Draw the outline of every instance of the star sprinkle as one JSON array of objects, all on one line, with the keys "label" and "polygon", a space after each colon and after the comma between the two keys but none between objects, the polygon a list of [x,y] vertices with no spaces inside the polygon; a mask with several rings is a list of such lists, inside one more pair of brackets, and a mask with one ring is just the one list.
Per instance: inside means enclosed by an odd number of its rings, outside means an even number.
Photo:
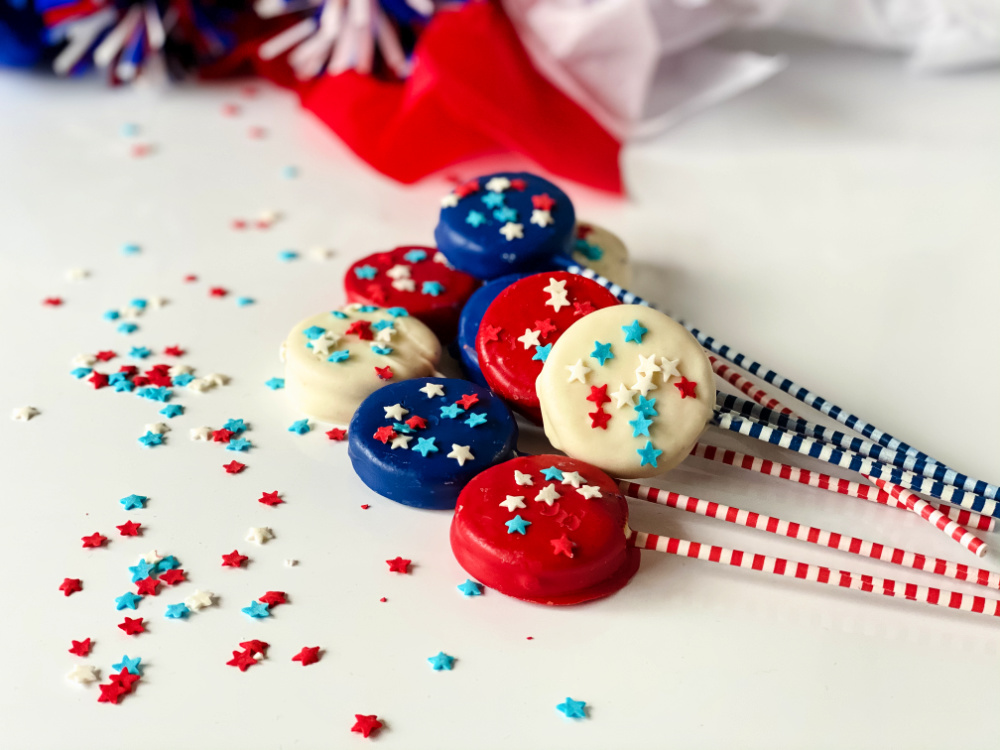
[{"label": "star sprinkle", "polygon": [[433,670],[440,671],[445,670],[450,672],[453,668],[453,664],[456,658],[441,652],[436,655],[428,658],[428,661],[431,665]]},{"label": "star sprinkle", "polygon": [[531,196],[532,206],[537,209],[551,211],[557,202],[545,193]]},{"label": "star sprinkle", "polygon": [[452,419],[456,418],[459,414],[464,413],[465,410],[456,404],[449,404],[449,405],[440,407],[440,416]]},{"label": "star sprinkle", "polygon": [[138,676],[141,676],[141,658],[137,657],[133,659],[125,655],[123,655],[120,662],[112,665],[113,669],[119,672],[125,671],[130,674]]},{"label": "star sprinkle", "polygon": [[215,595],[211,592],[198,589],[183,602],[192,611],[198,611],[206,607],[212,606]]},{"label": "star sprinkle", "polygon": [[241,672],[245,672],[248,668],[259,663],[250,650],[244,650],[242,651],[232,651],[233,658],[226,662],[227,665],[238,667]]},{"label": "star sprinkle", "polygon": [[37,409],[31,406],[25,406],[23,407],[15,408],[12,412],[11,419],[14,421],[29,421],[40,413]]},{"label": "star sprinkle", "polygon": [[246,534],[245,540],[256,544],[261,545],[274,538],[274,535],[272,531],[269,527],[251,527]]},{"label": "star sprinkle", "polygon": [[518,509],[522,509],[527,508],[524,502],[524,496],[518,496],[506,495],[506,499],[498,504],[511,512],[513,512]]},{"label": "star sprinkle", "polygon": [[228,474],[238,474],[242,472],[246,467],[246,465],[234,460],[229,463],[222,466]]},{"label": "star sprinkle", "polygon": [[567,484],[573,486],[574,488],[578,488],[583,484],[584,479],[578,472],[575,471],[571,472],[564,472],[562,478],[561,483],[565,485]]},{"label": "star sprinkle", "polygon": [[591,370],[592,369],[582,364],[582,359],[578,359],[576,363],[572,365],[566,366],[566,368],[569,372],[569,376],[567,380],[570,383],[575,382],[586,383],[587,377]]},{"label": "star sprinkle", "polygon": [[360,279],[373,280],[377,274],[377,270],[375,267],[368,265],[364,265],[354,269],[355,276]]},{"label": "star sprinkle", "polygon": [[252,446],[252,442],[244,438],[234,438],[227,444],[226,449],[231,451],[244,452],[248,451]]},{"label": "star sprinkle", "polygon": [[176,404],[169,404],[158,412],[169,419],[182,415],[184,412],[184,407]]},{"label": "star sprinkle", "polygon": [[158,596],[158,588],[164,583],[158,579],[150,577],[146,577],[136,582],[137,593],[143,596]]},{"label": "star sprinkle", "polygon": [[413,249],[404,254],[403,258],[410,263],[418,263],[427,259],[427,255],[426,250],[418,249]]},{"label": "star sprinkle", "polygon": [[343,441],[347,434],[347,431],[341,428],[337,428],[335,427],[325,433],[330,440],[339,441]]},{"label": "star sprinkle", "polygon": [[189,616],[190,611],[186,604],[183,603],[167,604],[164,616],[169,619],[185,619]]},{"label": "star sprinkle", "polygon": [[457,588],[464,596],[469,597],[478,596],[482,595],[482,585],[470,579],[468,579],[463,583],[458,585]]},{"label": "star sprinkle", "polygon": [[[139,601],[141,601],[143,597],[131,592],[127,592],[124,594],[115,598],[116,606],[116,610],[130,609],[135,610]],[[133,582],[139,581],[148,577],[149,573],[147,569],[144,575],[138,578],[133,577]]]},{"label": "star sprinkle", "polygon": [[669,359],[665,357],[661,357],[660,362],[662,369],[664,382],[668,381],[671,377],[681,377],[681,374],[677,368],[677,366],[680,362],[680,358],[673,359]]},{"label": "star sprinkle", "polygon": [[93,534],[82,537],[83,547],[86,548],[98,548],[104,546],[108,538],[95,531]]},{"label": "star sprinkle", "polygon": [[133,358],[144,359],[149,357],[152,353],[152,351],[146,347],[131,347],[128,357],[129,356]]},{"label": "star sprinkle", "polygon": [[403,574],[408,574],[411,560],[402,558],[398,556],[391,560],[386,560],[390,572],[395,572]]},{"label": "star sprinkle", "polygon": [[418,416],[413,416],[406,420],[406,425],[413,429],[422,429],[426,428],[427,424],[426,420],[422,417]]},{"label": "star sprinkle", "polygon": [[630,420],[628,423],[633,429],[632,437],[649,436],[649,428],[652,424],[652,420],[648,419],[641,414],[639,414],[635,420]]},{"label": "star sprinkle", "polygon": [[696,398],[695,390],[698,383],[690,381],[685,377],[682,376],[681,381],[673,383],[677,387],[681,394],[682,399],[689,397]]},{"label": "star sprinkle", "polygon": [[654,417],[659,415],[655,407],[656,398],[648,399],[644,395],[640,395],[638,401],[633,408],[639,414],[646,417]]},{"label": "star sprinkle", "polygon": [[392,439],[390,446],[394,451],[396,448],[409,449],[409,444],[413,438],[409,435],[398,435]]},{"label": "star sprinkle", "polygon": [[524,350],[539,346],[540,343],[539,338],[541,334],[539,330],[533,330],[529,328],[525,330],[525,333],[516,339],[523,344]]},{"label": "star sprinkle", "polygon": [[145,505],[148,500],[148,497],[135,494],[131,494],[120,499],[120,502],[126,511],[136,509],[140,509],[145,508]]},{"label": "star sprinkle", "polygon": [[77,665],[66,675],[66,679],[79,684],[88,684],[98,680],[95,667],[88,665]]},{"label": "star sprinkle", "polygon": [[551,466],[541,470],[542,473],[546,480],[551,481],[555,480],[560,482],[563,478],[563,472],[555,466]]},{"label": "star sprinkle", "polygon": [[498,222],[511,222],[516,221],[518,217],[518,213],[514,208],[506,206],[501,206],[494,210],[492,215]]},{"label": "star sprinkle", "polygon": [[288,431],[302,436],[312,430],[308,419],[302,419],[294,422],[288,429]]},{"label": "star sprinkle", "polygon": [[487,423],[487,417],[485,414],[475,413],[470,413],[468,417],[463,423],[470,427],[475,427],[479,425]]},{"label": "star sprinkle", "polygon": [[242,612],[252,618],[264,618],[270,616],[269,606],[265,603],[258,601],[253,601],[248,606],[241,609]]},{"label": "star sprinkle", "polygon": [[644,447],[636,451],[639,455],[641,459],[640,466],[650,465],[657,468],[657,459],[663,452],[662,450],[656,449],[650,441],[647,441]]},{"label": "star sprinkle", "polygon": [[569,558],[574,558],[573,549],[576,545],[563,533],[561,538],[549,540],[553,548],[553,554],[557,555],[562,554]]},{"label": "star sprinkle", "polygon": [[93,385],[96,390],[107,386],[109,381],[108,376],[104,374],[94,371],[87,380]]},{"label": "star sprinkle", "polygon": [[378,719],[377,715],[365,715],[355,714],[355,722],[350,731],[362,734],[363,738],[368,738],[372,733],[376,733],[384,725]]},{"label": "star sprinkle", "polygon": [[436,281],[426,281],[422,283],[421,289],[421,293],[427,295],[436,297],[443,293],[445,289],[444,285]]},{"label": "star sprinkle", "polygon": [[141,523],[137,523],[129,521],[121,525],[116,526],[121,536],[140,536],[140,531]]},{"label": "star sprinkle", "polygon": [[577,492],[586,499],[593,499],[601,496],[602,492],[598,487],[591,485],[584,485],[578,488],[577,487]]},{"label": "star sprinkle", "polygon": [[586,703],[583,701],[576,701],[567,696],[564,703],[559,704],[555,707],[568,718],[578,719],[583,718],[587,718],[586,709]]},{"label": "star sprinkle", "polygon": [[228,567],[239,568],[244,566],[244,565],[249,558],[247,556],[240,554],[236,549],[231,553],[221,555],[223,560],[222,567]]},{"label": "star sprinkle", "polygon": [[551,507],[554,501],[560,497],[554,484],[546,484],[536,495],[534,499],[537,502],[543,502]]},{"label": "star sprinkle", "polygon": [[409,413],[408,409],[403,408],[401,404],[397,403],[387,407],[383,407],[386,419],[392,419],[397,421],[401,421],[405,415]]},{"label": "star sprinkle", "polygon": [[121,686],[115,683],[99,685],[100,693],[98,698],[98,702],[105,702],[117,704],[121,697],[125,692]]},{"label": "star sprinkle", "polygon": [[265,386],[272,390],[276,390],[283,389],[285,385],[285,380],[282,378],[273,377],[264,382]]},{"label": "star sprinkle", "polygon": [[89,653],[91,649],[91,640],[89,637],[82,641],[71,640],[72,645],[68,651],[72,654],[83,657],[86,657]]},{"label": "star sprinkle", "polygon": [[534,209],[529,222],[543,228],[555,222],[549,211]]},{"label": "star sprinkle", "polygon": [[475,210],[470,210],[465,219],[466,223],[476,228],[482,225],[487,220],[483,213]]},{"label": "star sprinkle", "polygon": [[455,402],[464,409],[468,409],[479,401],[479,396],[473,392],[468,394],[465,394]]},{"label": "star sprinkle", "polygon": [[127,635],[131,636],[141,634],[145,632],[145,627],[143,623],[144,618],[133,618],[125,617],[123,622],[116,626],[120,629]]},{"label": "star sprinkle", "polygon": [[529,486],[533,485],[533,480],[530,474],[525,473],[515,469],[515,481],[517,485],[522,486]]},{"label": "star sprinkle", "polygon": [[527,521],[517,514],[515,517],[505,522],[508,529],[508,534],[519,533],[517,534],[525,535],[528,526],[532,525],[532,522]]},{"label": "star sprinkle", "polygon": [[511,187],[511,183],[508,178],[500,176],[495,176],[488,181],[485,185],[485,189],[493,192],[500,193]]},{"label": "star sprinkle", "polygon": [[639,392],[644,398],[650,390],[655,390],[659,387],[652,382],[653,374],[646,374],[638,377],[637,383],[633,384],[632,389]]},{"label": "star sprinkle", "polygon": [[332,352],[327,359],[328,362],[335,363],[341,363],[349,359],[350,355],[350,350],[345,349]]},{"label": "star sprinkle", "polygon": [[439,450],[435,444],[436,438],[433,437],[429,438],[421,438],[423,437],[417,439],[417,443],[412,450],[420,453],[425,459],[429,453],[435,453]]},{"label": "star sprinkle", "polygon": [[512,222],[507,222],[499,230],[502,235],[509,241],[523,238],[523,224]]},{"label": "star sprinkle", "polygon": [[318,662],[320,658],[320,647],[304,647],[296,655],[292,657],[291,661],[299,661],[304,667]]},{"label": "star sprinkle", "polygon": [[397,436],[397,432],[389,425],[380,426],[373,435],[373,439],[374,439],[384,444],[386,444]]},{"label": "star sprinkle", "polygon": [[470,450],[470,446],[464,446],[456,444],[452,444],[452,450],[445,457],[456,459],[460,467],[464,465],[466,461],[474,460],[474,457]]},{"label": "star sprinkle", "polygon": [[636,375],[639,376],[651,375],[662,370],[655,362],[656,358],[655,354],[644,357],[642,354],[638,355],[639,365],[636,369]]},{"label": "star sprinkle", "polygon": [[[156,572],[156,564],[141,558],[137,564],[128,568],[132,576],[132,582],[136,582],[151,575]],[[130,608],[135,609],[134,604],[129,604]],[[135,596],[131,594],[126,594],[124,597]]]},{"label": "star sprinkle", "polygon": [[270,507],[285,503],[279,496],[278,490],[271,492],[263,492],[261,497],[257,501]]},{"label": "star sprinkle", "polygon": [[257,599],[271,607],[281,604],[286,604],[288,601],[286,593],[281,591],[268,591]]},{"label": "star sprinkle", "polygon": [[641,343],[643,337],[649,330],[645,328],[635,319],[630,325],[621,327],[625,334],[625,338],[624,339],[626,343],[630,342]]},{"label": "star sprinkle", "polygon": [[208,442],[214,431],[209,427],[202,427],[192,428],[189,433],[191,440]]},{"label": "star sprinkle", "polygon": [[147,431],[144,435],[138,438],[138,440],[144,447],[153,447],[161,445],[163,441],[163,436],[160,434]]},{"label": "star sprinkle", "polygon": [[445,396],[444,390],[442,385],[438,383],[427,383],[426,385],[419,389],[419,391],[425,394],[428,399],[438,396]]},{"label": "star sprinkle", "polygon": [[392,379],[394,375],[392,370],[390,366],[387,365],[383,367],[375,367],[374,369],[377,376],[380,380],[388,380]]},{"label": "star sprinkle", "polygon": [[598,360],[600,365],[603,367],[608,359],[613,359],[615,355],[613,354],[611,343],[602,343],[598,341],[594,341],[594,349],[590,354],[590,356]]},{"label": "star sprinkle", "polygon": [[536,360],[545,362],[552,348],[553,344],[550,343],[543,346],[535,346],[535,353],[532,357],[532,360]]},{"label": "star sprinkle", "polygon": [[162,582],[172,586],[185,581],[186,579],[186,574],[184,570],[180,569],[169,569],[159,575],[159,580]]},{"label": "star sprinkle", "polygon": [[440,203],[442,208],[453,208],[457,206],[459,201],[459,197],[454,193],[448,193],[442,198]]}]

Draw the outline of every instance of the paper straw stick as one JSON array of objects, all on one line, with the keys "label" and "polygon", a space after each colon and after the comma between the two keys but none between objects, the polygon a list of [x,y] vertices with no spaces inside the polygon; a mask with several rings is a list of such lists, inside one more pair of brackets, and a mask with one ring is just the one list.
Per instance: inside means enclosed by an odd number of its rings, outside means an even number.
[{"label": "paper straw stick", "polygon": [[[862,484],[758,457],[699,443],[695,445],[690,454],[695,457],[720,463],[852,497],[908,510],[907,504],[871,484]],[[973,526],[980,531],[994,531],[996,523],[994,519],[955,507],[933,505],[946,518],[964,526]]]},{"label": "paper straw stick", "polygon": [[991,616],[1000,616],[1000,601],[984,597],[860,574],[803,563],[670,537],[633,531],[629,539],[633,545],[641,549],[654,550],[683,557],[708,561],[745,569],[871,593]]},{"label": "paper straw stick", "polygon": [[716,375],[735,387],[759,404],[770,409],[775,409],[786,415],[795,416],[792,410],[782,405],[778,400],[771,397],[763,390],[755,386],[753,382],[740,375],[737,371],[721,361],[713,355],[709,355],[708,358]]},{"label": "paper straw stick", "polygon": [[1000,503],[930,479],[860,456],[850,451],[823,444],[800,435],[796,435],[777,428],[746,421],[726,414],[716,414],[715,425],[721,428],[789,449],[862,474],[880,477],[919,493],[927,495],[984,515],[1000,518]]},{"label": "paper straw stick", "polygon": [[784,520],[779,518],[647,486],[632,482],[620,481],[619,488],[627,496],[726,522],[849,553],[962,581],[966,581],[1000,590],[1000,574],[874,542]]}]

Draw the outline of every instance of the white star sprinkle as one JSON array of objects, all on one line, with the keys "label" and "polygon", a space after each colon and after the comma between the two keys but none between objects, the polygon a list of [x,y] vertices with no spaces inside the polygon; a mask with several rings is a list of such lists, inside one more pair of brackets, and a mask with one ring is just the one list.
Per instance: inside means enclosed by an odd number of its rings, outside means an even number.
[{"label": "white star sprinkle", "polygon": [[541,290],[551,295],[566,294],[567,290],[565,288],[566,284],[566,280],[557,281],[557,280],[549,276],[549,285]]},{"label": "white star sprinkle", "polygon": [[298,560],[296,559],[285,559],[283,564],[287,567],[293,567],[298,565]]},{"label": "white star sprinkle", "polygon": [[578,493],[587,499],[592,499],[601,496],[601,491],[598,487],[590,485],[584,485],[576,489]]},{"label": "white star sprinkle", "polygon": [[534,209],[531,216],[530,223],[535,224],[543,228],[554,222],[550,212],[547,210]]},{"label": "white star sprinkle", "polygon": [[88,354],[82,354],[82,353],[75,356],[71,362],[74,366],[85,367],[92,367],[97,361],[95,356]]},{"label": "white star sprinkle", "polygon": [[454,270],[454,267],[450,263],[444,253],[437,251],[432,259],[433,261],[444,265],[449,269]]},{"label": "white star sprinkle", "polygon": [[423,387],[418,390],[426,395],[428,399],[438,396],[445,396],[443,386],[437,383],[428,383]]},{"label": "white star sprinkle", "polygon": [[617,392],[610,394],[615,400],[616,404],[616,408],[621,408],[624,406],[634,406],[636,393],[634,390],[630,389],[622,382]]},{"label": "white star sprinkle", "polygon": [[537,493],[534,499],[537,502],[544,502],[550,506],[560,497],[554,484],[547,484],[544,488]]},{"label": "white star sprinkle", "polygon": [[157,434],[164,434],[170,431],[171,429],[166,423],[161,422],[157,423],[153,423],[145,425],[145,430],[152,433]]},{"label": "white star sprinkle", "polygon": [[200,392],[205,392],[215,387],[215,384],[204,378],[195,378],[188,383],[186,387],[191,391]]},{"label": "white star sprinkle", "polygon": [[415,291],[416,286],[415,282],[412,278],[400,278],[392,282],[392,287],[398,291],[411,292]]},{"label": "white star sprinkle", "polygon": [[525,350],[526,350],[539,345],[539,341],[540,331],[528,328],[523,335],[517,338],[518,341],[522,342]]},{"label": "white star sprinkle", "polygon": [[523,225],[519,223],[508,222],[502,226],[499,231],[508,241],[523,238]]},{"label": "white star sprinkle", "polygon": [[557,312],[563,307],[569,306],[569,304],[567,293],[564,291],[560,293],[553,293],[544,305],[553,307],[554,311]]},{"label": "white star sprinkle", "polygon": [[212,373],[205,376],[205,380],[217,386],[225,386],[230,382],[231,378],[227,375],[219,373]]},{"label": "white star sprinkle", "polygon": [[411,274],[411,270],[410,266],[401,264],[396,264],[386,271],[386,275],[390,278],[395,280],[398,279],[410,278]]},{"label": "white star sprinkle", "polygon": [[517,509],[522,509],[526,508],[524,501],[524,496],[517,496],[507,495],[505,500],[499,503],[499,505],[506,508],[511,512],[513,512]]},{"label": "white star sprinkle", "polygon": [[391,341],[396,332],[394,328],[384,328],[376,333],[375,339],[377,342],[386,343]]},{"label": "white star sprinkle", "polygon": [[193,611],[197,611],[214,604],[214,593],[198,589],[191,595],[184,602],[189,609]]},{"label": "white star sprinkle", "polygon": [[330,355],[339,341],[340,337],[329,332],[327,332],[314,339],[311,342],[312,350],[319,358],[325,358]]},{"label": "white star sprinkle", "polygon": [[394,450],[398,448],[409,449],[409,443],[412,439],[412,436],[404,434],[399,434],[394,438],[392,440],[390,448]]},{"label": "white star sprinkle", "polygon": [[647,396],[648,392],[652,390],[656,390],[657,386],[652,381],[652,374],[644,375],[639,375],[637,371],[638,381],[632,385],[632,389],[639,392],[643,397]]},{"label": "white star sprinkle", "polygon": [[31,406],[25,406],[23,407],[15,408],[12,412],[11,419],[15,421],[28,421],[40,413],[37,409]]},{"label": "white star sprinkle", "polygon": [[582,359],[578,359],[576,363],[572,365],[566,366],[566,368],[569,372],[568,383],[574,382],[587,383],[587,376],[591,371],[592,369],[582,364]]},{"label": "white star sprinkle", "polygon": [[524,473],[518,470],[515,470],[515,481],[517,485],[522,486],[528,486],[533,485],[533,480],[530,474]]},{"label": "white star sprinkle", "polygon": [[148,303],[151,308],[156,309],[160,309],[168,304],[167,298],[160,296],[156,296],[149,298]]},{"label": "white star sprinkle", "polygon": [[81,268],[71,268],[65,272],[65,278],[69,281],[79,281],[88,277],[90,272],[85,269]]},{"label": "white star sprinkle", "polygon": [[635,372],[637,376],[651,375],[662,370],[655,362],[657,356],[654,354],[647,357],[640,355],[638,357],[640,363]]},{"label": "white star sprinkle", "polygon": [[157,550],[151,550],[151,551],[141,556],[139,559],[140,562],[145,562],[152,565],[157,563],[164,558],[159,554]]},{"label": "white star sprinkle", "polygon": [[385,417],[387,419],[392,419],[396,421],[402,421],[404,416],[409,413],[409,410],[403,408],[399,402],[391,406],[384,407]]},{"label": "white star sprinkle", "polygon": [[143,314],[144,308],[132,306],[127,306],[119,309],[119,318],[126,320],[135,320]]},{"label": "white star sprinkle", "polygon": [[510,180],[505,177],[497,176],[492,178],[486,183],[485,188],[493,192],[502,192],[511,186]]},{"label": "white star sprinkle", "polygon": [[668,359],[665,357],[661,357],[660,360],[662,368],[664,382],[668,381],[670,377],[682,377],[677,367],[680,362],[680,358],[674,359]]},{"label": "white star sprinkle", "polygon": [[452,444],[452,450],[448,453],[446,457],[456,459],[460,466],[464,466],[465,462],[470,460],[474,460],[474,457],[470,450],[470,446],[464,446],[456,444]]},{"label": "white star sprinkle", "polygon": [[183,374],[191,374],[194,372],[194,368],[188,365],[179,364],[170,367],[168,372],[172,378]]},{"label": "white star sprinkle", "polygon": [[577,472],[573,471],[574,472],[563,472],[562,484],[570,484],[575,488],[579,488],[585,479]]},{"label": "white star sprinkle", "polygon": [[324,261],[333,257],[335,251],[326,247],[318,246],[313,248],[309,251],[312,259],[316,261]]},{"label": "white star sprinkle", "polygon": [[189,434],[192,441],[209,441],[213,431],[211,427],[203,426],[202,427],[192,428]]},{"label": "white star sprinkle", "polygon": [[97,681],[96,668],[90,665],[80,664],[74,667],[66,676],[67,679],[78,684],[88,684]]},{"label": "white star sprinkle", "polygon": [[457,195],[453,193],[449,193],[441,199],[441,207],[446,208],[457,207],[459,199]]},{"label": "white star sprinkle", "polygon": [[246,541],[261,545],[274,537],[273,533],[269,527],[251,527],[248,531],[245,538]]}]

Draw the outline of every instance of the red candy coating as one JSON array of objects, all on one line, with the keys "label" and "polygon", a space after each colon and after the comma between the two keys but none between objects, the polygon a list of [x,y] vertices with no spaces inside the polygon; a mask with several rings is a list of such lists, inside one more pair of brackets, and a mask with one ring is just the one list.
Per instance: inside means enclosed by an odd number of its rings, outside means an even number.
[{"label": "red candy coating", "polygon": [[372,254],[357,261],[347,270],[344,282],[346,296],[349,303],[369,304],[387,308],[403,307],[413,316],[429,326],[442,341],[450,341],[456,334],[458,317],[464,304],[480,283],[477,279],[445,264],[435,248],[419,246],[403,246],[390,251]]},{"label": "red candy coating", "polygon": [[[628,506],[615,481],[601,470],[581,461],[558,455],[522,456],[487,469],[467,485],[459,497],[449,535],[454,556],[471,577],[507,595],[532,602],[556,605],[574,604],[610,595],[625,585],[638,569],[639,551],[628,544]],[[581,492],[572,482],[546,479],[541,470],[554,467],[565,475],[576,471],[582,479],[581,487],[597,487],[601,495],[592,497],[594,490]],[[509,533],[508,522],[518,516],[528,523],[524,533]],[[550,504],[535,497],[551,485],[558,495]],[[525,508],[501,506],[509,497],[521,497]],[[515,469],[530,476],[532,484],[518,484]]]},{"label": "red candy coating", "polygon": [[[566,329],[587,313],[618,304],[618,300],[608,291],[592,280],[562,271],[532,275],[517,281],[498,295],[483,316],[476,342],[476,349],[480,366],[490,387],[508,402],[510,406],[541,425],[542,420],[535,382],[544,364],[537,349],[555,342]],[[545,290],[563,285],[566,293],[562,301],[558,301],[561,296]],[[533,342],[532,332],[537,332],[537,347]],[[495,338],[491,335],[497,328],[501,331]]]}]

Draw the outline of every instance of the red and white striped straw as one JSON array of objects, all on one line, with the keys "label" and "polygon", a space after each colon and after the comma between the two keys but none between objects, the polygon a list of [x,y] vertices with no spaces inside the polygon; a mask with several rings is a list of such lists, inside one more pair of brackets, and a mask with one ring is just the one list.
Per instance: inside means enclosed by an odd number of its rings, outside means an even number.
[{"label": "red and white striped straw", "polygon": [[738,373],[735,369],[724,363],[714,356],[709,354],[709,359],[714,372],[721,378],[735,387],[756,402],[767,408],[777,410],[790,416],[796,416],[792,410],[781,404],[778,400],[771,397],[763,390],[759,388],[752,382]]},{"label": "red and white striped straw", "polygon": [[669,537],[633,531],[629,541],[636,547],[787,577],[913,601],[991,616],[1000,617],[1000,600],[865,575],[792,561]]},{"label": "red and white striped straw", "polygon": [[984,543],[960,525],[950,520],[924,500],[909,490],[880,478],[865,475],[867,479],[875,484],[880,489],[888,492],[893,497],[906,503],[909,508],[936,526],[979,557],[985,556],[987,549]]},{"label": "red and white striped straw", "polygon": [[1000,590],[1000,574],[874,542],[788,521],[778,518],[631,482],[619,481],[619,489],[628,496],[734,524],[849,553],[962,581],[966,581]]},{"label": "red and white striped straw", "polygon": [[[873,502],[908,510],[907,504],[870,484],[862,484],[758,457],[699,443],[692,450],[690,455],[778,478]],[[973,526],[980,531],[994,531],[995,519],[951,506],[932,505],[945,517],[962,525]]]}]

